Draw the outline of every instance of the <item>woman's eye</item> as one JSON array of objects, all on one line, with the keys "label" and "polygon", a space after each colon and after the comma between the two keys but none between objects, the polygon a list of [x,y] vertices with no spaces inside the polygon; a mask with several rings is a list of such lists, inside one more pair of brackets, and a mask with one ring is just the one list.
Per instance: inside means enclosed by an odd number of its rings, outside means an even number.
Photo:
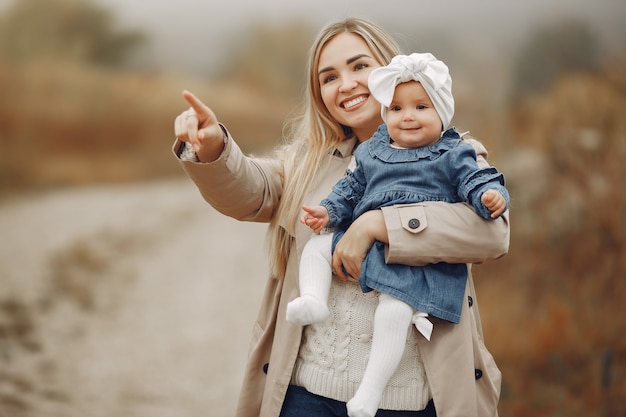
[{"label": "woman's eye", "polygon": [[367,64],[363,63],[357,63],[354,68],[358,71],[359,70],[365,69],[369,67]]},{"label": "woman's eye", "polygon": [[325,84],[335,80],[337,77],[333,75],[330,75],[322,79],[322,84]]}]

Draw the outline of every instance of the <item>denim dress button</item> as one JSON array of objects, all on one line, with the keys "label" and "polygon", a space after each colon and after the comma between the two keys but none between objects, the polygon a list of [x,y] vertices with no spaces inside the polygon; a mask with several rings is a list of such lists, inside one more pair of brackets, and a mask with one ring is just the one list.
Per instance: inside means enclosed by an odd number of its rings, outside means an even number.
[{"label": "denim dress button", "polygon": [[468,303],[469,307],[472,307],[473,305],[473,298],[470,296],[468,296]]},{"label": "denim dress button", "polygon": [[414,218],[409,220],[408,225],[410,229],[416,229],[420,227],[420,222],[418,219]]}]

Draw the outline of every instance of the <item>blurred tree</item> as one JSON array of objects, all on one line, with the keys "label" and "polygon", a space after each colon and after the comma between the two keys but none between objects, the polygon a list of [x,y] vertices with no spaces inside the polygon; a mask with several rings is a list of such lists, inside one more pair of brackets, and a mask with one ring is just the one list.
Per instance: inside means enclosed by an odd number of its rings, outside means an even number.
[{"label": "blurred tree", "polygon": [[518,99],[532,93],[545,91],[551,87],[558,77],[567,73],[580,72],[596,69],[600,59],[600,43],[592,31],[583,23],[579,21],[564,21],[562,23],[541,29],[533,33],[521,50],[515,64],[513,72],[513,97]]},{"label": "blurred tree", "polygon": [[0,18],[0,54],[6,62],[29,62],[48,59],[73,61],[99,65],[116,66],[123,64],[129,53],[146,39],[142,33],[135,31],[120,31],[115,29],[114,17],[112,13],[89,0],[20,0],[14,2]]},{"label": "blurred tree", "polygon": [[304,22],[298,21],[292,21],[286,25],[279,25],[262,22],[252,25],[238,38],[232,42],[233,57],[225,65],[222,70],[222,76],[263,89],[273,91],[280,94],[293,95],[303,90],[305,83],[305,64],[306,54],[314,34],[313,30]]}]

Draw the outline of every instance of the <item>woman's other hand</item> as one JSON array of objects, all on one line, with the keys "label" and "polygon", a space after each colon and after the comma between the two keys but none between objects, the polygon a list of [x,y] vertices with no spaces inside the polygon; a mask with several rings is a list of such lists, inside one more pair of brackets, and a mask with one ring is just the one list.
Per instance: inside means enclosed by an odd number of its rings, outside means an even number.
[{"label": "woman's other hand", "polygon": [[335,273],[341,280],[357,280],[360,275],[362,263],[373,244],[377,240],[388,244],[388,239],[387,230],[381,210],[372,210],[363,214],[353,222],[337,244],[333,254],[332,265]]},{"label": "woman's other hand", "polygon": [[213,111],[189,91],[183,91],[183,97],[192,106],[175,118],[175,134],[179,141],[187,142],[191,144],[198,158],[202,162],[212,162],[218,158],[224,148],[224,134]]}]

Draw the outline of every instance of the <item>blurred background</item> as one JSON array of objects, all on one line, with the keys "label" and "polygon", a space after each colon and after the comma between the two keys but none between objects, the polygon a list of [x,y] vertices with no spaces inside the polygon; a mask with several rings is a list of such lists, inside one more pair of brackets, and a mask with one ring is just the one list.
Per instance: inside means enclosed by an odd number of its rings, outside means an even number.
[{"label": "blurred background", "polygon": [[[253,321],[263,287],[263,225],[243,225],[216,214],[199,196],[171,154],[174,118],[187,107],[180,91],[188,88],[210,106],[247,153],[266,154],[281,140],[283,121],[291,115],[304,89],[304,57],[316,33],[328,21],[349,16],[371,17],[393,34],[407,52],[431,52],[450,66],[457,106],[453,123],[485,143],[490,161],[505,173],[511,196],[511,252],[501,260],[474,267],[486,342],[504,374],[500,416],[626,416],[626,198],[622,187],[626,174],[626,7],[624,0],[420,1],[369,2],[345,1],[294,2],[283,0],[248,2],[84,0],[0,0],[0,416],[58,417],[233,415]],[[218,281],[220,294],[210,285]]]}]

